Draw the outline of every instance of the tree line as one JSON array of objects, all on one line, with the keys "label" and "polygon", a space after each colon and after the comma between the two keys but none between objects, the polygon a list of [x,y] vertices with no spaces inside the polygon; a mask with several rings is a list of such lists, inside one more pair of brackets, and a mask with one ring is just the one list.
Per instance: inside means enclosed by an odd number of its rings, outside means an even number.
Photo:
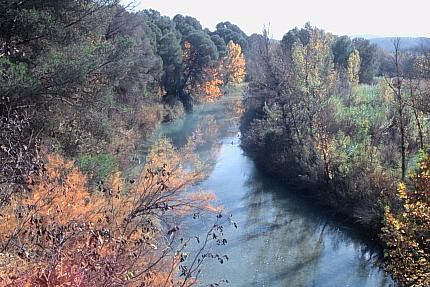
[{"label": "tree line", "polygon": [[346,36],[337,37],[307,23],[303,28],[290,30],[280,42],[270,38],[270,31],[264,30],[263,35],[250,35],[247,69],[250,82],[241,129],[243,134],[242,145],[263,169],[278,176],[305,194],[312,196],[317,203],[328,206],[337,214],[341,214],[363,227],[379,239],[386,249],[387,269],[403,286],[426,286],[430,283],[429,248],[430,229],[429,220],[428,152],[429,142],[428,108],[430,75],[428,71],[430,54],[426,51],[402,51],[400,39],[394,42],[394,53],[383,52],[365,39],[351,39]]},{"label": "tree line", "polygon": [[[137,175],[127,173],[141,161],[140,145],[162,121],[173,120],[192,110],[194,105],[215,100],[224,95],[227,85],[243,82],[245,75],[245,52],[247,48],[247,36],[234,24],[227,22],[219,23],[214,31],[204,29],[196,18],[180,15],[170,18],[153,10],[133,11],[116,0],[0,1],[0,193],[0,286],[190,286],[196,284],[202,263],[208,260],[223,262],[229,258],[214,252],[214,247],[227,244],[223,236],[224,225],[232,225],[232,220],[218,213],[204,238],[192,238],[177,226],[184,216],[197,217],[203,212],[219,213],[210,203],[214,195],[202,191],[192,192],[187,189],[204,176],[204,165],[192,153],[204,140],[196,142],[196,133],[180,151],[164,139],[150,149],[141,173]],[[197,244],[199,251],[191,255],[187,252],[191,244]]]},{"label": "tree line", "polygon": [[[13,164],[25,150],[19,149],[19,144],[26,141],[26,149],[35,148],[38,139],[42,139],[49,148],[66,156],[79,159],[83,168],[100,164],[107,168],[99,172],[105,174],[115,166],[125,167],[136,155],[135,147],[140,137],[147,137],[159,122],[171,120],[192,109],[193,104],[210,101],[222,96],[224,87],[229,83],[238,83],[244,80],[245,62],[243,53],[247,48],[247,37],[238,27],[228,22],[218,24],[215,31],[204,30],[197,19],[187,16],[178,15],[171,19],[153,10],[132,12],[115,0],[91,1],[9,1],[1,3],[2,15],[0,19],[1,27],[0,82],[2,130],[2,143],[9,142],[9,146],[2,149],[2,160]],[[0,176],[1,182],[7,181],[22,168],[17,169],[4,165]]]},{"label": "tree line", "polygon": [[[223,262],[229,258],[210,250],[211,246],[224,245],[224,224],[233,222],[219,214],[204,238],[185,238],[172,219],[187,215],[198,217],[201,211],[218,212],[210,203],[214,196],[206,193],[189,193],[187,187],[203,178],[203,165],[192,153],[205,140],[195,133],[182,150],[175,149],[169,142],[162,141],[152,148],[142,173],[136,178],[129,178],[123,171],[140,161],[138,144],[149,136],[158,123],[175,119],[192,110],[194,105],[214,101],[223,96],[228,85],[249,81],[242,124],[242,145],[261,167],[294,185],[320,203],[360,224],[377,236],[385,248],[386,268],[403,286],[429,286],[429,165],[428,138],[430,59],[428,51],[419,49],[403,50],[398,40],[393,43],[393,52],[382,51],[366,40],[333,35],[309,24],[289,31],[279,42],[270,38],[270,31],[248,36],[237,26],[229,22],[218,23],[214,31],[206,30],[194,17],[179,15],[169,18],[153,10],[133,12],[115,0],[17,1],[1,1],[0,30],[0,216],[0,283],[15,286],[83,285],[88,286],[190,286],[197,283],[201,264],[208,259]],[[187,247],[193,242],[202,246],[190,263]]]}]

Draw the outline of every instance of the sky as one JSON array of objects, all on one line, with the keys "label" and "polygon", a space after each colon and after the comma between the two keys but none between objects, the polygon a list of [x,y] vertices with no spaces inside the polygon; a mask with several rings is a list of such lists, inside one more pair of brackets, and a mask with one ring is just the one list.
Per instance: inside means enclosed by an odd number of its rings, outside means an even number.
[{"label": "sky", "polygon": [[301,27],[307,22],[334,34],[354,36],[363,35],[388,36],[409,36],[414,37],[419,36],[430,37],[430,0],[409,0],[405,1],[395,0],[289,0],[282,1],[268,0],[141,0],[136,0],[138,3],[137,10],[151,8],[160,11],[162,15],[166,15],[172,17],[177,14],[189,15],[198,19],[204,27],[213,30],[216,24],[223,21],[229,21],[237,25],[249,35],[253,33],[260,33],[265,25],[270,27],[271,34],[276,39],[281,39],[283,34],[295,27]]}]

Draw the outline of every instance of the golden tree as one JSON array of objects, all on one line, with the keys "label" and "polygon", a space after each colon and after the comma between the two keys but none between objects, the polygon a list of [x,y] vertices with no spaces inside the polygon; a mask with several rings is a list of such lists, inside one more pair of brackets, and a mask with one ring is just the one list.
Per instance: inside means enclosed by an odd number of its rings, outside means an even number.
[{"label": "golden tree", "polygon": [[224,83],[221,72],[221,64],[216,64],[218,65],[212,67],[208,67],[204,70],[204,74],[205,80],[202,84],[197,84],[194,88],[194,94],[198,96],[198,100],[201,102],[213,102],[223,96],[222,87]]},{"label": "golden tree", "polygon": [[238,44],[236,44],[232,41],[230,41],[227,46],[227,54],[225,58],[226,83],[238,84],[244,81],[245,77],[245,66],[246,64],[244,56],[241,50],[241,46]]},{"label": "golden tree", "polygon": [[359,82],[360,62],[361,64],[360,56],[358,50],[354,50],[350,55],[348,59],[348,68],[347,66],[348,74],[348,79],[351,84],[353,87],[358,86]]},{"label": "golden tree", "polygon": [[410,175],[411,185],[409,189],[404,183],[400,183],[398,189],[398,195],[399,199],[402,203],[400,210],[394,213],[388,206],[385,212],[384,228],[383,226],[381,237],[386,246],[384,254],[387,260],[387,269],[398,281],[403,286],[408,286],[419,287],[430,286],[430,197],[430,157],[426,154],[419,163],[418,171],[414,174]]},{"label": "golden tree", "polygon": [[330,97],[333,91],[336,77],[332,57],[331,47],[333,39],[332,35],[316,28],[310,28],[309,33],[309,42],[305,45],[300,42],[294,43],[292,53],[292,80],[297,91],[300,96],[298,105],[305,117],[303,121],[305,123],[302,134],[309,135],[310,139],[314,141],[315,145],[323,163],[327,181],[333,180],[332,166],[333,150],[332,140],[329,135],[329,124],[333,122],[333,108],[330,102]]}]

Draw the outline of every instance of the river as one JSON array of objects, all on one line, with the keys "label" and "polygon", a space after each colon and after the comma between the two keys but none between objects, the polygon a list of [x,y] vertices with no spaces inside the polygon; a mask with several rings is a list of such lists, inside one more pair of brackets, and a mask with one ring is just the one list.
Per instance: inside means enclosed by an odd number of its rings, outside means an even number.
[{"label": "river", "polygon": [[[375,264],[380,252],[373,242],[348,226],[306,201],[274,179],[259,172],[251,159],[246,156],[240,146],[240,138],[238,132],[238,119],[240,115],[240,99],[231,95],[215,104],[211,104],[200,107],[183,119],[172,123],[162,124],[155,137],[167,137],[178,147],[184,145],[188,136],[199,127],[215,142],[198,152],[210,162],[211,170],[206,179],[199,183],[198,187],[217,194],[217,205],[222,205],[226,214],[232,215],[239,228],[227,227],[225,233],[229,243],[218,251],[228,255],[229,260],[223,264],[209,260],[203,267],[202,274],[199,278],[199,286],[207,286],[222,279],[228,279],[229,286],[316,287],[371,287],[394,286],[393,281],[379,268]],[[191,232],[203,235],[208,225],[206,217],[194,221]]]}]

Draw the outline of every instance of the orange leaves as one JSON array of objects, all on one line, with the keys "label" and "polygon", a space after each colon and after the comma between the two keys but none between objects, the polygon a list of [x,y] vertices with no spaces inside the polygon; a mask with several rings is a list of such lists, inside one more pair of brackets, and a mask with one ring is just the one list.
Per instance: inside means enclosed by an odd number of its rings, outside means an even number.
[{"label": "orange leaves", "polygon": [[236,44],[232,41],[229,41],[227,48],[227,55],[225,59],[225,66],[227,81],[229,83],[238,84],[244,81],[245,77],[245,59],[242,53],[240,45]]},{"label": "orange leaves", "polygon": [[169,224],[169,219],[204,210],[209,211],[218,211],[210,203],[214,198],[213,194],[197,191],[192,192],[187,189],[205,175],[201,172],[202,164],[197,158],[188,155],[194,150],[191,143],[181,151],[176,150],[168,140],[162,140],[151,149],[143,171],[138,178],[126,182],[119,173],[112,174],[109,184],[101,184],[96,192],[88,189],[86,177],[74,167],[73,162],[65,160],[58,155],[49,155],[45,167],[45,171],[41,177],[35,178],[32,190],[29,194],[15,196],[12,200],[11,204],[1,210],[0,232],[0,284],[6,282],[12,286],[81,286],[118,285],[141,286],[141,282],[151,282],[151,286],[173,286],[176,278],[173,267],[177,265],[171,242],[165,238],[164,224]]},{"label": "orange leaves", "polygon": [[49,221],[46,223],[54,222],[64,224],[68,222],[85,218],[91,213],[94,207],[89,203],[90,199],[90,194],[87,188],[87,178],[74,167],[72,161],[66,161],[58,155],[49,155],[46,167],[46,175],[42,177],[32,190],[32,195],[28,199],[24,200],[24,204],[30,206],[36,206],[37,214]]},{"label": "orange leaves", "polygon": [[[94,207],[90,202],[91,197],[87,187],[87,178],[74,167],[72,162],[66,161],[58,155],[50,155],[45,166],[45,172],[41,177],[37,178],[31,192],[22,196],[16,195],[7,209],[7,220],[2,222],[0,225],[1,230],[10,232],[3,232],[0,236],[2,242],[11,238],[11,234],[16,233],[18,229],[24,234],[25,230],[31,227],[35,221],[42,221],[44,226],[48,228],[58,225],[62,225],[72,221],[78,221],[87,217],[93,212]],[[31,236],[27,239],[33,240],[32,233],[25,232],[26,236]],[[18,213],[13,216],[11,214],[13,210]]]},{"label": "orange leaves", "polygon": [[[213,102],[223,96],[222,86],[227,83],[238,84],[244,81],[245,77],[245,59],[240,46],[231,41],[229,41],[227,55],[222,59],[215,63],[207,64],[200,69],[199,80],[191,78],[187,78],[188,80],[186,89],[200,102]],[[195,59],[192,58],[196,57],[192,53],[192,47],[190,43],[186,41],[183,47],[183,59],[185,63],[188,63],[185,73],[186,75],[190,73],[189,69]]]},{"label": "orange leaves", "polygon": [[6,253],[15,258],[14,261],[24,259],[20,267],[9,271],[9,279],[14,276],[22,277],[24,283],[17,282],[14,286],[46,286],[46,279],[54,286],[60,286],[67,276],[62,273],[64,260],[67,260],[67,250],[72,247],[78,250],[84,239],[75,236],[83,231],[82,227],[96,213],[98,205],[94,202],[90,193],[87,188],[87,178],[74,167],[72,161],[66,161],[58,155],[48,155],[45,171],[40,177],[34,179],[34,184],[30,193],[15,196],[9,206],[2,210],[7,215],[5,220],[0,223],[1,234],[0,235],[1,247]]},{"label": "orange leaves", "polygon": [[[243,82],[245,78],[245,59],[241,51],[240,45],[230,41],[228,45],[228,49],[227,54],[223,60],[214,65],[205,68],[203,72],[205,80],[202,84],[196,84],[194,88],[194,94],[200,95],[199,101],[204,102],[213,102],[223,96],[222,86],[227,83],[238,84]],[[186,53],[184,53],[186,57],[190,56]]]},{"label": "orange leaves", "polygon": [[[202,67],[201,72],[201,80],[191,79],[190,80],[187,88],[189,92],[195,96],[198,101],[204,103],[209,102],[213,102],[222,96],[223,94],[221,89],[224,84],[222,72],[222,62],[220,61],[217,63],[213,63],[209,65]],[[190,43],[186,41],[183,48],[183,59],[185,63],[188,63],[187,66],[191,66],[193,61],[191,53],[192,48]]]},{"label": "orange leaves", "polygon": [[206,81],[202,84],[197,84],[194,91],[198,95],[200,95],[199,100],[202,102],[214,102],[218,99],[223,96],[222,87],[225,84],[222,78],[221,67],[221,63],[219,63],[215,66],[206,68],[204,71]]}]

